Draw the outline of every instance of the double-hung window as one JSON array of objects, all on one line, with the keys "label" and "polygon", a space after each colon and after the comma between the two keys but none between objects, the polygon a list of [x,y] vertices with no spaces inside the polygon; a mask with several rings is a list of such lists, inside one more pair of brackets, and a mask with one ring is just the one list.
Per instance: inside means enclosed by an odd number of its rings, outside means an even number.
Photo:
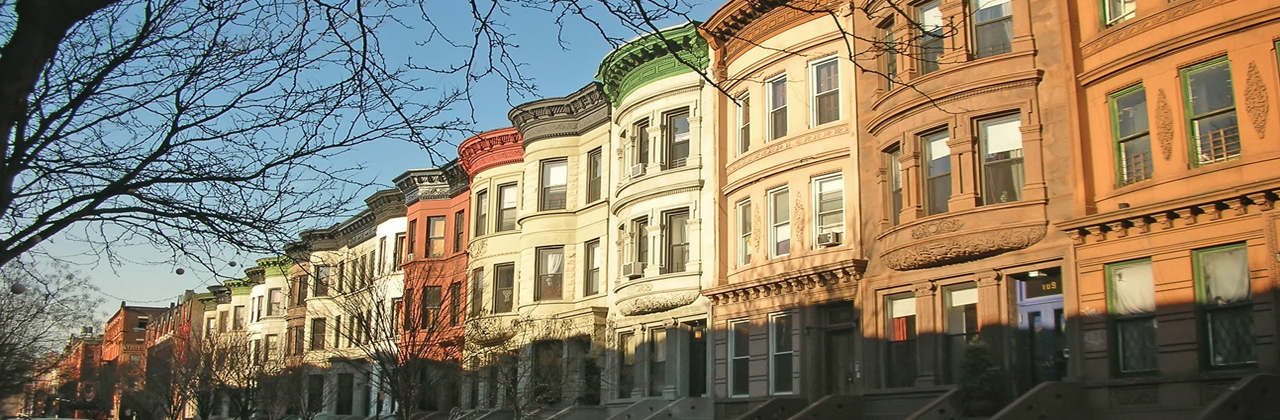
[{"label": "double-hung window", "polygon": [[589,152],[587,158],[587,202],[589,203],[597,201],[601,199],[602,195],[603,162],[601,149],[597,148]]},{"label": "double-hung window", "polygon": [[[634,149],[634,160],[637,166],[642,166],[647,165],[650,161],[649,157],[651,148],[649,134],[649,120],[645,119],[637,122],[632,127],[635,144]],[[633,174],[636,172],[633,169]]]},{"label": "double-hung window", "polygon": [[563,268],[564,264],[562,246],[538,248],[536,252],[537,256],[536,265],[537,278],[535,285],[535,301],[554,300],[562,299]]},{"label": "double-hung window", "polygon": [[[407,260],[410,261],[414,260],[414,254],[416,250],[416,242],[418,233],[418,219],[413,219],[408,222],[407,229]],[[341,283],[345,281],[345,261],[339,263],[339,289],[342,288]]]},{"label": "double-hung window", "polygon": [[900,297],[891,297],[887,300],[888,318],[888,348],[886,352],[887,360],[887,375],[886,379],[888,387],[907,387],[914,386],[916,378],[916,360],[917,356],[916,341],[917,334],[916,325],[916,300],[914,296],[904,296]]},{"label": "double-hung window", "polygon": [[1013,27],[1011,9],[1011,0],[973,0],[974,16],[974,33],[976,41],[975,57],[982,58],[1011,52],[1011,43],[1013,35]]},{"label": "double-hung window", "polygon": [[316,265],[315,269],[313,293],[314,296],[328,296],[329,283],[331,279],[332,270],[330,266],[326,265]]},{"label": "double-hung window", "polygon": [[921,31],[919,38],[919,74],[926,74],[940,69],[939,61],[944,48],[943,43],[944,28],[942,15],[940,9],[941,1],[933,1],[921,5],[917,8],[919,27]]},{"label": "double-hung window", "polygon": [[[844,229],[843,194],[844,181],[840,173],[812,180],[814,201],[813,206],[814,212],[813,219],[816,225],[813,231],[816,239],[830,233],[842,233]],[[815,240],[815,246],[819,242]]]},{"label": "double-hung window", "polygon": [[737,134],[736,151],[738,155],[742,155],[746,153],[750,150],[750,99],[749,94],[744,93],[737,98],[738,103],[736,109]]},{"label": "double-hung window", "polygon": [[323,318],[313,318],[311,322],[311,331],[309,347],[310,350],[325,350],[326,329],[327,319]]},{"label": "double-hung window", "polygon": [[652,329],[650,332],[650,337],[648,349],[649,384],[648,395],[654,397],[663,395],[663,389],[666,385],[667,381],[666,369],[667,355],[667,333],[666,329]]},{"label": "double-hung window", "polygon": [[1103,14],[1103,20],[1106,26],[1111,26],[1132,18],[1135,16],[1136,4],[1137,0],[1102,0]]},{"label": "double-hung window", "polygon": [[770,140],[778,139],[786,135],[788,130],[787,121],[787,77],[784,75],[768,82],[769,90],[769,104],[770,116],[769,120],[770,128]]},{"label": "double-hung window", "polygon": [[978,297],[978,290],[973,283],[967,285],[951,288],[944,291],[946,341],[945,346],[947,367],[945,380],[946,384],[958,382],[966,348],[978,335],[977,309]]},{"label": "double-hung window", "polygon": [[730,396],[745,396],[749,394],[750,372],[750,329],[748,320],[730,322],[729,327],[730,332],[729,341],[729,380]]},{"label": "double-hung window", "polygon": [[667,159],[666,166],[667,169],[684,167],[687,163],[690,152],[690,135],[689,110],[684,110],[667,116],[665,131]]},{"label": "double-hung window", "polygon": [[788,255],[790,251],[791,239],[791,223],[789,201],[789,190],[784,187],[769,192],[770,236],[770,257],[778,257]]},{"label": "double-hung window", "polygon": [[901,148],[896,145],[893,149],[886,153],[887,165],[887,173],[890,204],[888,209],[889,213],[888,217],[892,225],[897,226],[900,222],[900,216],[903,209],[903,182],[901,166]]},{"label": "double-hung window", "polygon": [[1119,374],[1124,374],[1156,371],[1158,367],[1158,350],[1155,290],[1151,259],[1145,259],[1106,265],[1106,272],[1108,279],[1108,311],[1113,319],[1113,335],[1116,341],[1113,366]]},{"label": "double-hung window", "polygon": [[1008,116],[979,121],[978,125],[982,157],[983,196],[984,204],[989,205],[1021,200],[1021,191],[1025,181],[1022,142],[1020,127],[1021,121],[1017,114]]},{"label": "double-hung window", "polygon": [[420,320],[419,327],[425,329],[434,329],[439,321],[439,314],[442,304],[442,286],[428,286],[423,288],[422,295],[420,302],[421,306],[420,313]]},{"label": "double-hung window", "polygon": [[603,256],[599,238],[585,243],[584,250],[585,257],[584,290],[584,296],[591,296],[599,293],[600,289],[600,273]]},{"label": "double-hung window", "polygon": [[445,254],[445,216],[433,216],[427,218],[427,233],[428,237],[427,250],[427,256],[430,258],[442,258]]},{"label": "double-hung window", "polygon": [[839,83],[839,61],[835,56],[827,59],[811,64],[811,77],[813,81],[811,109],[813,109],[812,121],[815,126],[838,120],[840,116]]},{"label": "double-hung window", "polygon": [[1192,163],[1197,166],[1219,162],[1238,157],[1241,151],[1230,64],[1226,57],[1223,57],[1183,69],[1181,73],[1185,98],[1188,129],[1191,135]]},{"label": "double-hung window", "polygon": [[460,319],[461,292],[462,288],[460,282],[454,282],[450,284],[449,293],[449,309],[450,317],[449,326],[458,326]]},{"label": "double-hung window", "polygon": [[1141,84],[1124,90],[1110,96],[1109,101],[1112,119],[1113,136],[1116,142],[1117,170],[1118,187],[1152,178],[1153,162],[1145,91]]},{"label": "double-hung window", "polygon": [[499,204],[497,230],[499,232],[513,230],[516,228],[517,191],[516,184],[507,184],[499,187],[498,198]]},{"label": "double-hung window", "polygon": [[488,190],[482,190],[476,194],[475,211],[473,215],[475,219],[475,236],[480,236],[487,233],[488,198]]},{"label": "double-hung window", "polygon": [[689,214],[687,210],[666,213],[663,227],[664,233],[665,263],[662,267],[662,273],[685,272],[689,253],[689,242],[687,228]]},{"label": "double-hung window", "polygon": [[562,210],[566,208],[567,194],[567,161],[563,159],[542,162],[541,171],[541,184],[540,211],[555,210]]},{"label": "double-hung window", "polygon": [[454,252],[462,252],[464,242],[465,210],[459,210],[454,216],[453,248]]},{"label": "double-hung window", "polygon": [[283,291],[279,288],[273,288],[268,290],[268,294],[269,300],[266,315],[269,316],[280,316],[284,315],[284,298]]},{"label": "double-hung window", "polygon": [[738,263],[739,267],[749,265],[751,261],[752,249],[751,245],[752,233],[752,212],[750,199],[737,203],[736,210],[738,225],[738,242],[737,247]]},{"label": "double-hung window", "polygon": [[793,375],[794,355],[795,351],[793,342],[794,338],[794,331],[793,314],[785,313],[771,316],[769,323],[770,361],[770,390],[772,395],[793,393],[793,385],[794,379]]},{"label": "double-hung window", "polygon": [[951,195],[951,169],[950,148],[947,143],[950,139],[947,131],[943,130],[922,137],[925,166],[925,207],[927,215],[941,214],[948,211],[948,201]]},{"label": "double-hung window", "polygon": [[246,307],[243,305],[233,306],[232,329],[235,330],[240,330],[246,327]]},{"label": "double-hung window", "polygon": [[470,302],[470,315],[479,315],[482,311],[483,303],[484,279],[485,271],[483,267],[478,267],[472,271],[471,281]]},{"label": "double-hung window", "polygon": [[880,35],[881,48],[883,52],[880,61],[880,71],[885,80],[885,86],[886,90],[892,90],[895,86],[898,70],[898,58],[899,52],[894,29],[894,19],[886,19],[878,28]]},{"label": "double-hung window", "polygon": [[1232,367],[1256,363],[1257,359],[1256,344],[1254,338],[1254,322],[1247,248],[1245,244],[1234,244],[1225,246],[1193,251],[1195,274],[1203,315],[1204,330],[1208,339],[1207,353],[1208,365],[1215,368]]},{"label": "double-hung window", "polygon": [[514,264],[500,264],[494,266],[494,280],[495,286],[493,313],[504,313],[512,311],[514,302]]},{"label": "double-hung window", "polygon": [[647,231],[649,222],[647,218],[640,218],[632,222],[632,237],[634,245],[634,262],[638,264],[643,269],[647,264],[649,260],[649,240]]},{"label": "double-hung window", "polygon": [[618,360],[618,398],[624,399],[632,397],[635,384],[635,364],[636,360],[635,347],[635,332],[626,332],[619,334],[620,353]]}]

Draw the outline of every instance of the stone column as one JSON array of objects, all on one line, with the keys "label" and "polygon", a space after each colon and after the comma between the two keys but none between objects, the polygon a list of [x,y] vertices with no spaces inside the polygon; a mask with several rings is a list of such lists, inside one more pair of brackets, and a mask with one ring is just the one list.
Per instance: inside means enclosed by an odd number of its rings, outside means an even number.
[{"label": "stone column", "polygon": [[955,212],[975,208],[979,199],[980,201],[976,161],[977,157],[970,122],[963,118],[953,118],[951,132],[951,139],[946,143],[950,149],[952,192],[951,198],[948,202],[949,212]]},{"label": "stone column", "polygon": [[931,386],[937,383],[939,337],[942,331],[936,320],[936,286],[931,282],[924,282],[914,286],[913,291],[916,303],[917,335],[917,373],[916,386]]},{"label": "stone column", "polygon": [[1006,319],[1007,305],[1000,275],[992,270],[976,273],[976,282],[978,286],[978,321],[981,340],[985,342],[994,354],[995,360],[1001,360],[1005,348],[999,343],[1004,343],[1005,329],[1016,328],[1016,324]]}]

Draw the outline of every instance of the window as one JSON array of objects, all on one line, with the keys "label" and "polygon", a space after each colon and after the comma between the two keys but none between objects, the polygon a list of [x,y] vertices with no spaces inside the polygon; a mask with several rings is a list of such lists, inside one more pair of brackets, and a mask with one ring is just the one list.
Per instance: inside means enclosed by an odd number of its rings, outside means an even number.
[{"label": "window", "polygon": [[903,297],[892,297],[887,300],[888,314],[888,348],[886,353],[887,387],[905,387],[914,386],[916,378],[916,360],[917,356],[916,343],[916,303],[913,295]]},{"label": "window", "polygon": [[1191,137],[1191,145],[1193,166],[1215,163],[1238,157],[1241,151],[1239,139],[1232,81],[1229,62],[1225,56],[1217,59],[1182,70],[1182,78],[1187,111],[1188,127]]},{"label": "window", "polygon": [[547,247],[536,249],[537,258],[536,263],[537,277],[535,287],[535,301],[552,300],[558,300],[562,298],[563,265],[563,247]]},{"label": "window", "polygon": [[667,342],[666,344],[667,332],[665,329],[651,329],[648,350],[649,384],[648,395],[652,397],[663,395],[663,389],[666,385],[666,380]]},{"label": "window", "polygon": [[427,286],[423,288],[421,300],[420,301],[421,306],[420,313],[419,327],[423,329],[432,329],[436,327],[436,324],[439,320],[439,313],[442,302],[442,290],[441,286]]},{"label": "window", "polygon": [[427,233],[428,237],[427,248],[427,257],[432,258],[439,258],[445,255],[445,216],[434,216],[427,218]]},{"label": "window", "polygon": [[376,259],[374,259],[376,268],[376,273],[381,276],[385,271],[385,263],[387,238],[385,236],[380,238],[377,252]]},{"label": "window", "polygon": [[508,184],[499,187],[499,195],[498,199],[500,204],[498,215],[497,232],[513,230],[516,228],[516,220],[517,198],[516,184]]},{"label": "window", "polygon": [[689,111],[686,110],[666,116],[666,128],[665,129],[667,160],[666,169],[684,167],[687,163],[687,159],[690,154],[690,134]]},{"label": "window", "polygon": [[737,154],[740,155],[747,153],[750,149],[750,99],[749,94],[744,93],[737,98],[738,103],[736,108],[737,114],[736,118],[737,122]]},{"label": "window", "polygon": [[453,250],[457,253],[463,251],[464,240],[465,238],[464,232],[465,224],[465,210],[460,210],[454,214],[454,231]]},{"label": "window", "polygon": [[291,327],[292,343],[291,354],[295,356],[299,356],[303,354],[305,342],[304,330],[305,326],[297,326]]},{"label": "window", "polygon": [[[414,260],[414,254],[416,251],[417,227],[418,222],[416,218],[409,221],[407,228],[407,256],[406,260],[410,261]],[[339,269],[342,270],[342,265],[340,265]],[[342,276],[340,270],[340,278]],[[341,283],[342,279],[339,280]]]},{"label": "window", "polygon": [[514,264],[501,264],[494,267],[495,273],[495,279],[494,312],[499,313],[511,312],[513,308],[514,298]]},{"label": "window", "polygon": [[631,332],[627,332],[619,334],[619,343],[621,355],[618,359],[618,398],[631,398],[635,384],[635,334]]},{"label": "window", "polygon": [[633,126],[635,145],[635,161],[637,165],[645,165],[649,164],[650,145],[648,129],[649,129],[649,124],[648,120],[643,120],[635,123]]},{"label": "window", "polygon": [[588,152],[587,163],[588,164],[587,171],[587,202],[590,203],[602,199],[602,189],[603,167],[602,150],[598,148]]},{"label": "window", "polygon": [[738,249],[738,262],[739,266],[745,266],[750,264],[752,253],[751,239],[752,235],[752,214],[751,203],[749,199],[739,202],[737,206],[738,234],[739,240],[737,245]]},{"label": "window", "polygon": [[1136,4],[1137,0],[1101,0],[1103,7],[1103,20],[1106,26],[1111,26],[1129,19],[1133,18],[1135,14]]},{"label": "window", "polygon": [[450,284],[449,296],[450,326],[458,326],[460,319],[461,291],[461,282],[454,282]]},{"label": "window", "polygon": [[901,148],[896,146],[886,154],[888,171],[887,172],[890,200],[889,217],[891,224],[895,226],[900,224],[900,216],[903,209],[903,182],[901,166]]},{"label": "window", "polygon": [[324,388],[325,386],[325,375],[321,374],[312,374],[308,376],[308,381],[306,390],[307,394],[307,404],[304,411],[311,412],[322,412],[324,408],[325,394]]},{"label": "window", "polygon": [[332,325],[334,326],[333,343],[334,343],[333,348],[336,349],[341,347],[342,337],[342,316],[334,316],[334,321]]},{"label": "window", "polygon": [[216,327],[216,321],[214,317],[210,317],[205,319],[205,337],[211,337],[217,332]]},{"label": "window", "polygon": [[316,296],[327,296],[328,294],[329,285],[332,275],[332,267],[325,265],[320,265],[315,267],[315,271],[313,293]]},{"label": "window", "polygon": [[265,335],[265,345],[263,353],[263,360],[270,361],[275,355],[279,354],[279,338],[277,334]]},{"label": "window", "polygon": [[475,213],[474,212],[475,221],[475,231],[474,235],[478,237],[487,233],[488,196],[487,190],[482,190],[476,194]]},{"label": "window", "polygon": [[980,140],[982,144],[983,192],[984,203],[989,205],[1021,200],[1021,192],[1025,179],[1020,125],[1021,121],[1017,114],[978,122]]},{"label": "window", "polygon": [[815,237],[828,233],[844,231],[843,196],[843,188],[844,184],[842,175],[836,174],[813,180],[814,214],[814,221],[816,226],[814,230]]},{"label": "window", "polygon": [[1108,98],[1111,112],[1113,136],[1116,142],[1117,170],[1117,186],[1123,186],[1151,178],[1153,170],[1153,162],[1145,91],[1141,84],[1114,94]]},{"label": "window", "polygon": [[229,315],[227,311],[219,311],[218,324],[218,332],[223,333],[227,331],[229,326],[228,319],[228,315]]},{"label": "window", "polygon": [[687,232],[687,225],[690,213],[686,210],[666,213],[663,227],[664,231],[665,264],[662,268],[664,273],[685,272],[689,253],[689,240]]},{"label": "window", "polygon": [[540,206],[539,210],[543,211],[550,210],[561,210],[566,208],[567,194],[567,161],[562,159],[553,161],[543,161],[541,167],[541,189]]},{"label": "window", "polygon": [[584,274],[584,296],[591,296],[599,293],[600,289],[600,272],[602,260],[602,250],[600,246],[600,240],[597,239],[586,242],[584,248],[586,261],[584,265],[586,270]]},{"label": "window", "polygon": [[885,80],[885,86],[886,90],[892,90],[895,86],[895,81],[897,77],[898,67],[898,47],[894,30],[894,21],[891,19],[886,19],[879,27],[881,43],[881,48],[884,50],[880,60],[881,65],[880,70]]},{"label": "window", "polygon": [[284,298],[282,290],[278,288],[273,288],[268,291],[269,299],[266,316],[280,316],[284,315]]},{"label": "window", "polygon": [[305,275],[294,276],[290,286],[295,292],[293,294],[294,298],[291,298],[292,306],[300,306],[304,305],[306,300],[310,282],[309,277]]},{"label": "window", "polygon": [[403,322],[404,306],[405,308],[404,298],[393,298],[391,304],[391,327],[390,331],[393,332],[400,331],[404,324]]},{"label": "window", "polygon": [[1106,265],[1106,273],[1108,280],[1108,311],[1113,319],[1113,333],[1117,344],[1112,355],[1115,359],[1113,366],[1120,374],[1157,371],[1158,365],[1157,321],[1155,316],[1156,306],[1153,271],[1150,259]]},{"label": "window", "polygon": [[399,271],[402,269],[402,265],[404,261],[404,255],[406,248],[406,235],[402,233],[395,235],[393,259],[393,264],[392,271]]},{"label": "window", "polygon": [[337,375],[337,385],[335,411],[335,415],[351,415],[353,411],[354,389],[354,374],[348,373],[341,373]]},{"label": "window", "polygon": [[951,195],[951,169],[950,150],[947,143],[950,139],[946,130],[922,136],[925,162],[925,206],[927,215],[940,214],[948,211],[948,201]]},{"label": "window", "polygon": [[641,218],[633,221],[632,237],[634,245],[635,257],[634,262],[638,263],[642,270],[648,261],[648,257],[649,243],[647,230],[648,226],[648,218]]},{"label": "window", "polygon": [[770,241],[772,245],[770,249],[771,258],[788,255],[790,250],[791,231],[790,220],[789,193],[786,187],[769,192],[769,200],[770,206],[769,210],[771,227],[770,232]]},{"label": "window", "polygon": [[939,59],[943,51],[944,22],[940,9],[940,1],[933,1],[918,6],[919,20],[919,25],[922,31],[919,38],[919,71],[921,75],[930,73],[939,69],[940,65]]},{"label": "window", "polygon": [[1212,367],[1229,367],[1256,363],[1256,351],[1250,277],[1247,250],[1243,243],[1226,246],[1194,251],[1195,274],[1203,311],[1203,321],[1208,343],[1208,365]]},{"label": "window", "polygon": [[793,392],[793,367],[795,350],[793,342],[794,328],[793,322],[794,316],[788,313],[775,315],[770,318],[770,379],[771,394],[789,394]]},{"label": "window", "polygon": [[777,139],[787,135],[787,102],[786,75],[768,82],[770,92],[769,96],[770,102],[770,126],[771,132],[770,139]]},{"label": "window", "polygon": [[311,332],[309,350],[324,350],[325,346],[326,326],[327,320],[323,318],[314,318],[311,322]]},{"label": "window", "polygon": [[981,58],[1007,53],[1011,51],[1011,44],[1013,28],[1011,13],[1011,0],[973,0],[974,14],[974,33],[976,41],[975,56]]},{"label": "window", "polygon": [[729,378],[730,396],[745,396],[749,394],[749,381],[750,333],[748,320],[730,322],[729,328],[731,332],[728,345],[730,354]]},{"label": "window", "polygon": [[833,57],[823,61],[815,63],[810,66],[813,80],[811,106],[813,113],[812,118],[815,126],[838,120],[840,116],[839,85],[839,79],[838,60]]},{"label": "window", "polygon": [[946,310],[945,317],[946,340],[945,345],[947,369],[945,373],[945,383],[956,383],[959,379],[966,348],[978,335],[977,309],[978,297],[978,289],[970,283],[959,287],[944,290],[943,297]]},{"label": "window", "polygon": [[232,329],[235,330],[241,330],[246,326],[246,322],[245,318],[246,314],[246,309],[244,305],[233,306]]},{"label": "window", "polygon": [[484,286],[484,267],[480,267],[472,270],[472,283],[470,301],[470,314],[477,315],[481,313],[483,304],[482,301]]}]

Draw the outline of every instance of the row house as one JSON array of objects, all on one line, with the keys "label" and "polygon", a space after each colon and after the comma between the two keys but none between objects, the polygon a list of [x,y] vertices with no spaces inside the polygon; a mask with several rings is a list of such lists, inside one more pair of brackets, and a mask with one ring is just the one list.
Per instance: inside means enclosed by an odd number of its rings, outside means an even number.
[{"label": "row house", "polygon": [[155,317],[167,310],[167,308],[155,307],[133,306],[121,301],[120,308],[109,318],[104,327],[101,348],[100,384],[107,384],[113,394],[106,416],[112,419],[129,418],[135,415],[135,410],[140,410],[145,408],[133,406],[125,401],[126,394],[141,387],[145,371],[147,327]]}]

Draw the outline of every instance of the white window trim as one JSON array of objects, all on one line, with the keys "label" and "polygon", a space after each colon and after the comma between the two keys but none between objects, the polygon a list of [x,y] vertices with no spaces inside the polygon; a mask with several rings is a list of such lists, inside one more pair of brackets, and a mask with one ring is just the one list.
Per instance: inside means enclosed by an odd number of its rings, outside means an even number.
[{"label": "white window trim", "polygon": [[[774,127],[773,113],[779,109],[781,109],[774,106],[774,101],[773,83],[781,81],[785,87],[788,81],[787,75],[784,73],[766,81],[765,84],[767,92],[766,95],[767,110],[766,123],[767,130],[765,136],[765,142],[775,141],[787,136],[791,131],[788,125],[788,133],[776,139],[773,137]],[[784,99],[790,93],[788,89],[784,89]],[[790,116],[788,109],[787,118],[789,122]],[[781,108],[788,108],[789,102],[788,105],[783,105]]]},{"label": "white window trim", "polygon": [[[737,234],[738,240],[736,259],[738,260],[738,267],[744,267],[749,266],[751,262],[748,256],[750,244],[749,236],[752,235],[755,228],[750,212],[743,214],[744,206],[750,206],[751,202],[750,197],[737,202],[735,205],[735,211],[737,215],[737,229],[739,230]],[[752,223],[751,230],[745,232],[741,231],[744,217],[748,223]],[[746,244],[743,243],[743,239],[747,239]]]},{"label": "white window trim", "polygon": [[[769,246],[768,255],[772,258],[784,257],[790,255],[791,243],[788,247],[788,253],[784,254],[777,254],[777,240],[776,236],[777,228],[783,225],[787,226],[789,230],[789,241],[793,241],[795,236],[791,234],[791,225],[792,219],[790,216],[784,223],[775,223],[774,204],[775,196],[784,193],[790,194],[788,187],[784,186],[768,191],[766,195],[766,203],[767,207],[769,232],[768,231]],[[788,201],[787,205],[790,205]]]},{"label": "white window trim", "polygon": [[[767,373],[769,392],[770,395],[794,395],[796,381],[794,377],[795,366],[794,359],[797,352],[794,345],[795,325],[795,320],[796,312],[785,312],[770,314],[768,320],[768,339],[769,343],[768,360],[769,369]],[[792,331],[793,349],[786,353],[790,355],[793,359],[791,381],[792,379],[792,391],[779,392],[775,390],[774,371],[775,356],[782,354],[776,351],[775,329],[774,327],[777,319],[786,316],[792,316]]]},{"label": "white window trim", "polygon": [[[736,98],[738,102],[736,108],[735,141],[736,139],[735,147],[736,155],[740,156],[750,152],[750,136],[744,139],[742,134],[742,130],[745,126],[749,129],[750,124],[749,119],[749,105],[750,93],[744,92]],[[748,142],[746,148],[742,147],[744,141]],[[745,109],[742,105],[745,102],[749,104]]]},{"label": "white window trim", "polygon": [[[727,325],[728,337],[727,343],[728,343],[727,353],[728,357],[728,369],[727,393],[731,398],[738,397],[746,397],[750,395],[749,390],[750,386],[748,385],[748,393],[744,394],[733,394],[734,379],[738,373],[734,371],[734,363],[737,355],[733,353],[736,346],[736,336],[735,331],[737,326],[741,324],[747,324],[749,331],[750,331],[749,319],[738,319],[729,321]],[[748,372],[740,372],[744,375],[748,375],[748,384],[750,383],[749,369],[751,355],[749,350],[750,346],[750,332],[748,334],[748,353],[742,357],[748,359]]]},{"label": "white window trim", "polygon": [[843,173],[840,172],[811,178],[811,201],[813,229],[811,229],[811,249],[818,249],[817,240],[821,226],[817,225],[820,218],[820,209],[819,205],[821,200],[818,187],[821,182],[839,178],[841,183],[841,209],[840,207],[841,220],[838,231],[843,234],[847,231],[845,208],[845,185],[843,185]]},{"label": "white window trim", "polygon": [[[808,67],[808,73],[811,81],[809,84],[809,127],[818,127],[818,105],[817,97],[821,94],[834,91],[837,99],[836,104],[836,112],[837,116],[836,120],[826,123],[828,124],[837,122],[841,120],[841,113],[843,106],[840,93],[840,79],[841,67],[836,54],[809,62]],[[836,66],[836,81],[834,89],[824,92],[818,92],[817,88],[818,79],[816,71],[818,66],[831,62],[835,62]]]}]

